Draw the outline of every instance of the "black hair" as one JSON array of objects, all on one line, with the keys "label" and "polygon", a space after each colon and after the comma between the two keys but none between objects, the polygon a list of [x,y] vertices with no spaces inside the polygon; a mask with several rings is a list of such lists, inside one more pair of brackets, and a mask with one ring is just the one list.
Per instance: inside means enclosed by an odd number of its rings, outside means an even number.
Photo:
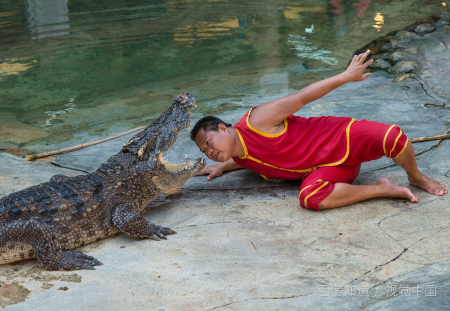
[{"label": "black hair", "polygon": [[207,116],[202,118],[195,124],[195,125],[191,132],[190,136],[191,140],[195,141],[195,139],[200,129],[202,129],[206,132],[207,131],[218,131],[218,126],[219,124],[223,124],[228,127],[231,127],[232,125],[227,123],[220,119],[216,117],[212,116]]}]

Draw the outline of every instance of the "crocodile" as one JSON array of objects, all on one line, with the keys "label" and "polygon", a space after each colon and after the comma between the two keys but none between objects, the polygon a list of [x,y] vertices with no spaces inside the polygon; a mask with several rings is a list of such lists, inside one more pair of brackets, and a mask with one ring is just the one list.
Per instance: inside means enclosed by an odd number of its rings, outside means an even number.
[{"label": "crocodile", "polygon": [[91,243],[112,235],[122,232],[137,238],[147,238],[155,240],[166,239],[166,235],[175,234],[173,230],[153,224],[140,215],[147,203],[162,194],[172,194],[179,190],[189,178],[193,176],[205,166],[205,159],[190,160],[189,166],[176,171],[170,171],[166,167],[162,156],[175,142],[180,130],[190,127],[191,117],[190,109],[196,107],[194,96],[184,93],[176,97],[169,109],[164,112],[153,122],[123,145],[121,151],[110,157],[106,163],[100,165],[97,170],[90,174],[71,177],[56,174],[48,182],[33,186],[11,194],[0,199],[0,264],[34,258],[47,270],[62,270],[93,269],[102,263],[93,257],[72,249]]}]

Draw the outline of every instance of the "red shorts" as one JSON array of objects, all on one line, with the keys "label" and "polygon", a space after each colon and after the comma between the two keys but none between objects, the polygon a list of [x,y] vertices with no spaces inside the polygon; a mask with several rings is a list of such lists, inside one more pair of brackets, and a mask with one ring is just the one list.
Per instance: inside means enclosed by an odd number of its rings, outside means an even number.
[{"label": "red shorts", "polygon": [[352,123],[350,130],[350,148],[348,158],[340,165],[319,167],[308,174],[304,179],[301,186],[299,194],[299,200],[302,207],[319,210],[319,205],[334,189],[336,183],[352,183],[359,174],[361,163],[381,158],[383,156],[390,158],[395,158],[401,155],[406,148],[408,141],[408,137],[401,131],[399,127],[371,121],[363,120]]}]

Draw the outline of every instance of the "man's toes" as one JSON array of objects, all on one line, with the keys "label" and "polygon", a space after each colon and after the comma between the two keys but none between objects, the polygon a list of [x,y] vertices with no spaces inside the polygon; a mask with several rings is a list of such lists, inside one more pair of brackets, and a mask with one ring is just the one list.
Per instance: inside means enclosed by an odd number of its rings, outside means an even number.
[{"label": "man's toes", "polygon": [[416,203],[418,202],[418,198],[408,189],[407,188],[407,193],[406,191],[409,200],[412,202]]},{"label": "man's toes", "polygon": [[444,191],[440,189],[434,188],[434,187],[430,189],[430,193],[440,196],[444,194]]}]

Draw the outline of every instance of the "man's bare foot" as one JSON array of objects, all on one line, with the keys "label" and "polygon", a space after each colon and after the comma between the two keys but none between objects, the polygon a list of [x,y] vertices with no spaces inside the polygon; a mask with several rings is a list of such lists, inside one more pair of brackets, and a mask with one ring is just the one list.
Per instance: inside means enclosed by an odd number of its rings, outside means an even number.
[{"label": "man's bare foot", "polygon": [[382,186],[384,191],[386,191],[386,196],[393,197],[405,198],[410,200],[412,202],[417,203],[418,199],[408,188],[395,185],[391,183],[389,179],[385,178],[381,178],[374,184]]},{"label": "man's bare foot", "polygon": [[433,180],[421,173],[420,174],[417,178],[408,177],[409,182],[413,185],[421,188],[427,191],[432,194],[434,194],[440,196],[447,194],[448,190],[448,189],[443,183]]}]

